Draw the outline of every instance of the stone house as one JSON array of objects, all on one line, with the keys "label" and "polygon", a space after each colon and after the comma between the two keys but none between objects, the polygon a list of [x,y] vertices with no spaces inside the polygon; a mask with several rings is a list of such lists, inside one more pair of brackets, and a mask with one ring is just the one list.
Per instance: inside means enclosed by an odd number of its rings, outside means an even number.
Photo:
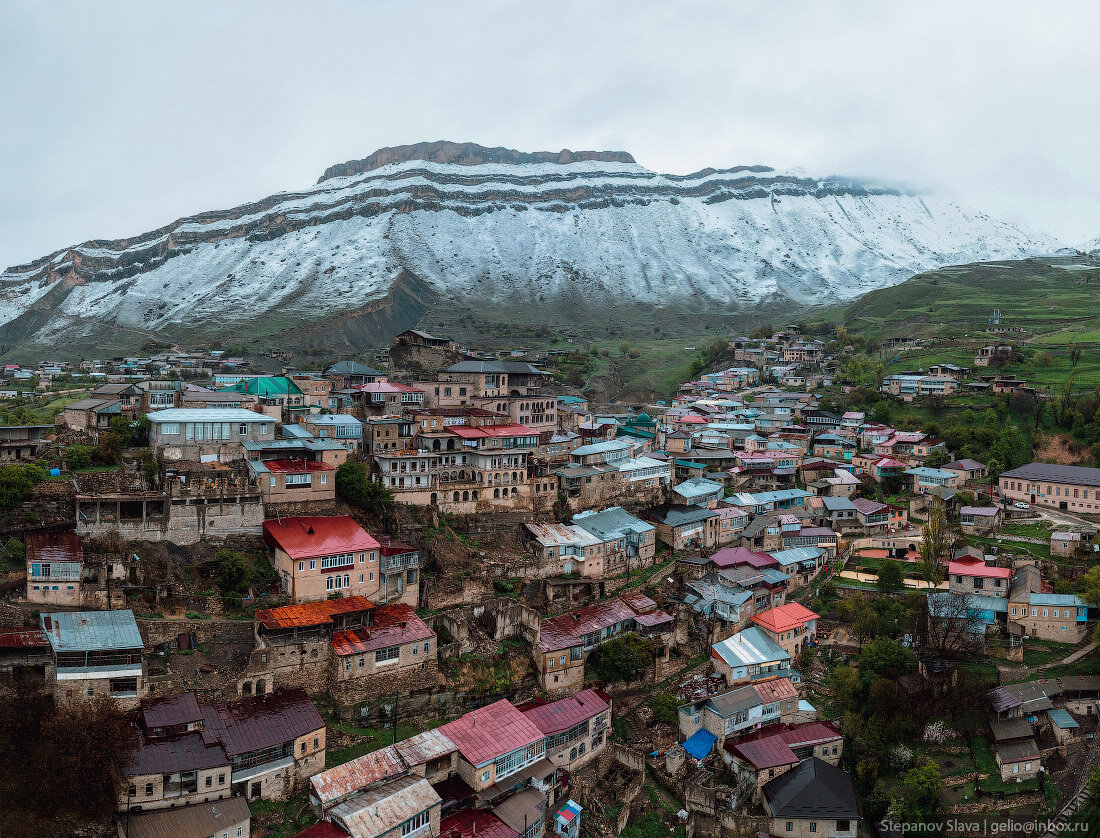
[{"label": "stone house", "polygon": [[175,808],[154,810],[126,816],[125,838],[162,838],[166,836],[184,836],[197,835],[224,838],[250,838],[251,817],[249,808],[243,797],[232,797],[223,801],[179,806]]},{"label": "stone house", "polygon": [[1001,524],[1001,511],[999,507],[990,506],[990,507],[964,506],[959,509],[960,527],[965,534],[983,535],[997,531]]},{"label": "stone house", "polygon": [[59,417],[61,424],[70,429],[76,431],[99,432],[108,430],[110,419],[122,415],[122,404],[117,398],[88,398],[71,403],[65,407]]},{"label": "stone house", "polygon": [[265,504],[273,506],[294,505],[296,509],[316,509],[334,504],[336,492],[336,466],[326,462],[309,459],[286,459],[250,460],[246,461],[248,469],[258,482]]},{"label": "stone house", "polygon": [[570,770],[578,769],[599,756],[604,750],[610,735],[612,698],[599,690],[588,689],[550,703],[541,699],[518,708],[546,737],[546,757],[557,766]]},{"label": "stone house", "polygon": [[542,620],[533,650],[541,686],[548,693],[572,692],[584,682],[584,659],[590,651],[605,642],[625,632],[634,632],[643,636],[663,638],[674,628],[674,618],[658,608],[654,601],[639,593],[629,593],[606,602],[598,603],[567,614]]},{"label": "stone house", "polygon": [[41,626],[49,641],[53,660],[53,695],[57,705],[65,705],[100,696],[108,696],[116,700],[120,707],[127,709],[135,707],[147,691],[146,668],[143,658],[144,644],[131,610],[113,611],[85,611],[44,613],[40,615]]},{"label": "stone house", "polygon": [[348,704],[399,691],[434,685],[437,678],[437,644],[435,634],[406,604],[375,606],[361,596],[352,596],[257,611],[254,630],[255,643],[245,675],[237,684],[241,695],[260,694],[276,685],[330,692],[339,703]]},{"label": "stone house", "polygon": [[355,417],[345,414],[308,414],[299,417],[299,424],[307,430],[314,437],[320,439],[328,439],[336,442],[351,452],[357,452],[361,449],[363,440],[363,423]]},{"label": "stone house", "polygon": [[1078,643],[1085,638],[1087,627],[1087,605],[1077,595],[1021,591],[1014,589],[1008,603],[1008,619],[1021,625],[1027,635],[1043,640],[1067,643]]},{"label": "stone house", "polygon": [[718,511],[692,505],[671,505],[643,511],[642,517],[654,525],[659,539],[675,551],[700,550],[709,550],[717,547],[721,521],[721,517]]},{"label": "stone house", "polygon": [[761,627],[753,625],[712,646],[711,655],[716,671],[724,676],[727,684],[731,687],[768,679],[791,677],[791,657],[787,650],[774,641]]},{"label": "stone house", "polygon": [[704,728],[716,737],[720,749],[727,738],[740,736],[750,731],[759,730],[767,726],[794,721],[798,712],[798,691],[787,677],[736,688],[678,707],[679,734],[684,740]]},{"label": "stone house", "polygon": [[952,593],[985,595],[999,597],[1008,597],[1011,570],[987,564],[984,559],[969,553],[964,553],[948,563],[948,574],[949,589]]},{"label": "stone house", "polygon": [[797,602],[791,602],[753,615],[751,619],[768,637],[787,652],[793,660],[807,647],[816,644],[816,631],[819,615]]},{"label": "stone house", "polygon": [[55,431],[55,426],[49,425],[10,425],[0,427],[0,461],[5,462],[31,460],[36,458],[41,447]]},{"label": "stone house", "polygon": [[1002,473],[998,477],[998,486],[1001,496],[1011,502],[1023,501],[1030,504],[1065,510],[1089,513],[1100,512],[1100,468],[1094,468],[1041,463],[1031,463]]},{"label": "stone house", "polygon": [[269,442],[274,440],[275,420],[262,414],[242,409],[203,409],[173,408],[146,414],[149,421],[149,444],[156,457],[163,461],[186,460],[198,462],[208,457],[226,463],[245,457],[244,443],[248,441]]},{"label": "stone house", "polygon": [[127,771],[118,808],[131,812],[207,802],[233,796],[254,799],[285,800],[309,777],[324,768],[326,744],[326,725],[307,695],[299,690],[288,690],[217,705],[200,705],[192,692],[142,703],[138,749]]},{"label": "stone house", "polygon": [[1041,767],[1041,752],[1033,738],[1027,738],[997,744],[994,749],[994,754],[1000,773],[1003,782],[1020,782],[1037,777]]},{"label": "stone house", "polygon": [[278,573],[282,590],[296,603],[326,599],[336,593],[346,596],[376,597],[382,584],[381,579],[380,543],[350,517],[346,516],[296,516],[265,520],[263,534],[264,540],[273,550],[273,565]]},{"label": "stone house", "polygon": [[798,838],[813,838],[824,834],[832,838],[854,838],[858,835],[861,812],[851,778],[845,771],[817,757],[812,757],[803,761],[792,770],[768,782],[761,790],[765,810],[771,819],[771,835]]}]

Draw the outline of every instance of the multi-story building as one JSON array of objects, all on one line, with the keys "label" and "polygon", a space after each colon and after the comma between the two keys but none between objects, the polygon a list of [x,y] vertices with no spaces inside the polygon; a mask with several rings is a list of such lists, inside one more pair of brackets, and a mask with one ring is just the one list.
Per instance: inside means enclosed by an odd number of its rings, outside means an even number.
[{"label": "multi-story building", "polygon": [[983,558],[968,553],[964,553],[949,563],[948,572],[949,591],[958,594],[973,594],[1004,598],[1008,597],[1011,571],[1008,567],[1003,568],[988,564]]},{"label": "multi-story building", "polygon": [[204,457],[213,457],[221,462],[230,462],[245,457],[244,443],[250,441],[265,443],[273,441],[276,421],[260,413],[242,409],[198,409],[174,408],[149,413],[149,443],[156,457],[163,461],[185,460],[198,461]]},{"label": "multi-story building", "polygon": [[356,452],[361,449],[363,438],[363,423],[354,417],[346,414],[307,414],[299,417],[299,424],[307,430],[316,438],[335,441],[350,451]]},{"label": "multi-story building", "polygon": [[752,621],[793,659],[806,648],[815,644],[818,615],[798,602],[792,602],[753,615]]},{"label": "multi-story building", "polygon": [[680,734],[685,740],[701,729],[707,730],[716,737],[720,748],[728,737],[734,737],[772,725],[793,720],[798,712],[798,691],[787,677],[736,688],[680,706],[678,713]]},{"label": "multi-story building", "polygon": [[[295,602],[306,602],[326,599],[334,594],[375,598],[382,586],[379,542],[350,517],[346,516],[292,516],[264,521],[264,540],[273,548],[273,564],[278,573],[282,590]],[[389,587],[397,588],[395,582]]]},{"label": "multi-story building", "polygon": [[1089,513],[1100,512],[1100,469],[1093,468],[1042,463],[1032,463],[1004,472],[997,477],[1000,494],[1007,500],[1065,510]]},{"label": "multi-story building", "polygon": [[537,700],[517,708],[546,736],[545,751],[547,758],[557,766],[570,770],[578,769],[600,755],[604,750],[610,735],[612,699],[600,690],[587,689],[573,695],[554,701]]},{"label": "multi-story building", "polygon": [[915,398],[934,395],[951,395],[958,391],[958,381],[950,376],[916,375],[910,374],[897,374],[884,377],[879,389],[881,393],[897,396],[909,402]]},{"label": "multi-story building", "polygon": [[138,748],[132,763],[128,766],[119,808],[132,812],[204,803],[232,796],[254,799],[283,800],[290,796],[307,778],[325,768],[326,725],[307,695],[299,690],[288,690],[219,705],[200,705],[192,692],[143,703]]},{"label": "multi-story building", "polygon": [[728,685],[733,686],[765,680],[792,676],[790,653],[769,636],[762,628],[753,625],[712,646],[711,656],[717,671],[725,677]]},{"label": "multi-story building", "polygon": [[88,698],[107,696],[117,700],[121,707],[134,707],[146,693],[146,668],[143,658],[144,644],[131,610],[42,613],[40,617],[42,628],[49,641],[53,658],[53,699],[59,704],[69,704]]}]

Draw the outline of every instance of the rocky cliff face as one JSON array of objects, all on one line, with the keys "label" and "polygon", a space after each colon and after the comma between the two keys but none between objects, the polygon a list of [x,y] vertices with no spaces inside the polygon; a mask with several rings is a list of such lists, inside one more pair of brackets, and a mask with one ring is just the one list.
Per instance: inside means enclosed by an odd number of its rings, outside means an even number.
[{"label": "rocky cliff face", "polygon": [[950,202],[850,178],[815,178],[760,166],[708,169],[689,175],[658,175],[619,152],[523,153],[451,142],[393,148],[329,169],[316,186],[226,210],[197,214],[131,239],[86,242],[0,274],[0,351],[8,353],[114,346],[159,337],[278,335],[287,342],[328,346],[334,331],[356,348],[382,344],[433,310],[463,308],[499,322],[606,323],[610,309],[720,314],[748,311],[762,305],[797,306],[848,299],[944,264],[1019,257],[1052,251],[1058,243]]},{"label": "rocky cliff face", "polygon": [[538,152],[526,153],[501,147],[489,148],[472,143],[458,143],[447,141],[437,141],[383,148],[362,159],[332,166],[325,171],[317,183],[333,178],[359,174],[376,169],[388,164],[415,161],[471,166],[488,163],[509,164],[552,163],[561,165],[586,161],[634,163],[634,158],[629,153],[618,151],[571,151],[565,148],[559,152]]}]

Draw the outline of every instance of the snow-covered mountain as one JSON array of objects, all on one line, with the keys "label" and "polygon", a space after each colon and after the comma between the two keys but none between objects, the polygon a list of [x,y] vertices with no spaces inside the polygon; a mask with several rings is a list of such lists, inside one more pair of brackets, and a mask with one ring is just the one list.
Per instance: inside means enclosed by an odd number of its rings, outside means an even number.
[{"label": "snow-covered mountain", "polygon": [[0,347],[10,355],[18,347],[88,347],[109,333],[158,336],[321,333],[335,324],[357,346],[381,345],[435,308],[537,313],[538,322],[558,322],[554,314],[622,304],[726,313],[766,305],[843,301],[944,264],[1021,257],[1054,251],[1058,242],[949,201],[847,177],[816,178],[761,166],[708,169],[689,175],[658,174],[643,168],[624,152],[526,153],[448,142],[383,149],[365,159],[331,167],[315,186],[226,210],[192,216],[131,239],[85,242],[0,274]]}]

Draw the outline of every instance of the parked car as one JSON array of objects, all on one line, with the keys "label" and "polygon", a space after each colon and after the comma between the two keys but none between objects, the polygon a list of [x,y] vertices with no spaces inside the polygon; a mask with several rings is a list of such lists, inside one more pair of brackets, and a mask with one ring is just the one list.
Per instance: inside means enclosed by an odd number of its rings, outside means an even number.
[{"label": "parked car", "polygon": [[1025,502],[1019,501],[1014,503],[1014,507],[1018,509],[1025,510],[1030,509],[1030,505]]}]

